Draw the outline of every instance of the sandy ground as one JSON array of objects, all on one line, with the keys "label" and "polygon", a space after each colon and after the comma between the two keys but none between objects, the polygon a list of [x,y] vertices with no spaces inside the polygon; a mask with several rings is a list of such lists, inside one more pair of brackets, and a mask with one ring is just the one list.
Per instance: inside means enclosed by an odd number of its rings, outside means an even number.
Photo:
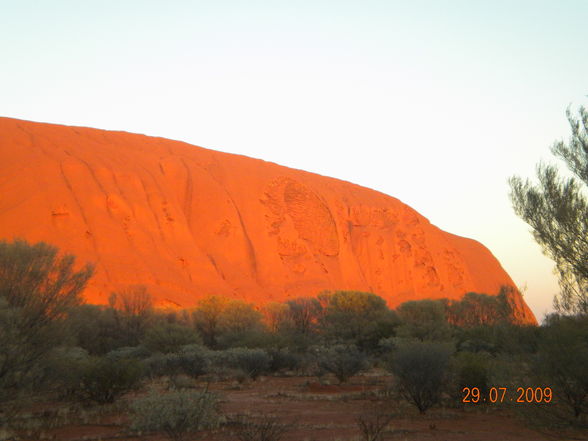
[{"label": "sandy ground", "polygon": [[[406,403],[385,395],[384,391],[389,379],[381,375],[370,374],[355,377],[344,385],[318,383],[316,377],[263,377],[254,382],[243,384],[232,382],[210,383],[210,390],[219,393],[221,412],[226,416],[246,415],[249,419],[270,415],[286,423],[292,423],[296,426],[286,434],[281,441],[343,441],[362,440],[356,420],[361,417],[372,418],[377,414],[390,414],[394,416],[384,432],[382,440],[417,441],[515,441],[530,440],[534,441],[588,439],[588,434],[578,434],[550,437],[529,428],[509,409],[498,405],[463,408],[435,408],[422,415]],[[26,439],[48,439],[64,441],[150,440],[155,441],[168,439],[161,434],[130,436],[127,430],[128,415],[124,410],[124,402],[100,409],[75,409],[66,414],[64,404],[40,405],[34,412],[37,416],[45,412],[47,423],[68,422],[60,427],[32,430]],[[213,432],[202,433],[188,439],[193,440],[228,441],[237,439],[226,427]],[[130,400],[132,395],[124,398]]]}]

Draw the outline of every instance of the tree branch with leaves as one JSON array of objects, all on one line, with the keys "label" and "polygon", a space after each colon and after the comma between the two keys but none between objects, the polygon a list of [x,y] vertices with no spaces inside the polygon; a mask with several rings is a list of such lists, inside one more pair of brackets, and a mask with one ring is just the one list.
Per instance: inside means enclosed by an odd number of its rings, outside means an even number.
[{"label": "tree branch with leaves", "polygon": [[588,111],[583,106],[579,110],[579,117],[574,117],[568,108],[566,114],[571,128],[572,134],[568,142],[558,141],[551,148],[552,153],[564,162],[571,173],[570,177],[561,177],[557,167],[540,163],[537,167],[538,184],[534,184],[528,180],[523,181],[520,177],[510,177],[509,182],[511,189],[510,197],[516,214],[531,226],[533,236],[546,255],[555,261],[561,292],[554,298],[554,306],[559,312],[574,314],[588,314]]}]

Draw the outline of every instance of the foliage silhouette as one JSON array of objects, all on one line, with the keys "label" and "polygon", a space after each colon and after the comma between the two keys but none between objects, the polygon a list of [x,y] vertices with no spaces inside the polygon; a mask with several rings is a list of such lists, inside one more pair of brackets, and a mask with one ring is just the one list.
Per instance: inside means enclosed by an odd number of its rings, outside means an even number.
[{"label": "foliage silhouette", "polygon": [[573,176],[568,178],[561,178],[556,166],[541,164],[537,165],[537,175],[539,183],[535,185],[518,177],[511,177],[509,181],[511,189],[510,196],[515,213],[530,225],[535,239],[547,256],[554,260],[559,277],[561,293],[554,298],[554,305],[559,312],[588,314],[588,201],[587,197],[588,183],[588,111],[583,106],[579,110],[579,118],[573,117],[569,109],[566,114],[573,134],[567,144],[561,140],[552,146],[552,153],[563,161]]}]

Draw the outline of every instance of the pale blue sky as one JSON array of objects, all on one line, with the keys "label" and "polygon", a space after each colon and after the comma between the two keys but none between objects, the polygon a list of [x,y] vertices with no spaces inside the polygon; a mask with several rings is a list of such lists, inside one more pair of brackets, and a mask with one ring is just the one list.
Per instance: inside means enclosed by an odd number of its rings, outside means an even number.
[{"label": "pale blue sky", "polygon": [[552,159],[548,149],[554,140],[568,137],[569,130],[565,116],[566,106],[588,105],[588,56],[588,1],[242,1],[0,1],[0,115],[31,120],[129,131],[182,140],[201,146],[250,156],[358,183],[399,198],[446,231],[480,240],[496,255],[517,284],[529,286],[525,298],[539,319],[551,308],[551,299],[557,288],[550,261],[541,255],[525,224],[512,213],[506,179],[513,174],[532,177],[537,161]]}]

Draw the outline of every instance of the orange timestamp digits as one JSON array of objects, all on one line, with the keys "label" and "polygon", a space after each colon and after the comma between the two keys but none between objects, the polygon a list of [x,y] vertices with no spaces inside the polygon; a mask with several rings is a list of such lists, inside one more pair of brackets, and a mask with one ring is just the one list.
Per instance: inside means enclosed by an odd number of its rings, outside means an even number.
[{"label": "orange timestamp digits", "polygon": [[463,403],[471,403],[476,404],[484,402],[491,403],[502,403],[506,401],[517,403],[550,403],[553,398],[553,392],[551,387],[520,387],[516,388],[516,394],[509,394],[507,387],[491,387],[487,394],[483,394],[478,387],[465,387],[461,390],[463,395],[462,400]]}]

